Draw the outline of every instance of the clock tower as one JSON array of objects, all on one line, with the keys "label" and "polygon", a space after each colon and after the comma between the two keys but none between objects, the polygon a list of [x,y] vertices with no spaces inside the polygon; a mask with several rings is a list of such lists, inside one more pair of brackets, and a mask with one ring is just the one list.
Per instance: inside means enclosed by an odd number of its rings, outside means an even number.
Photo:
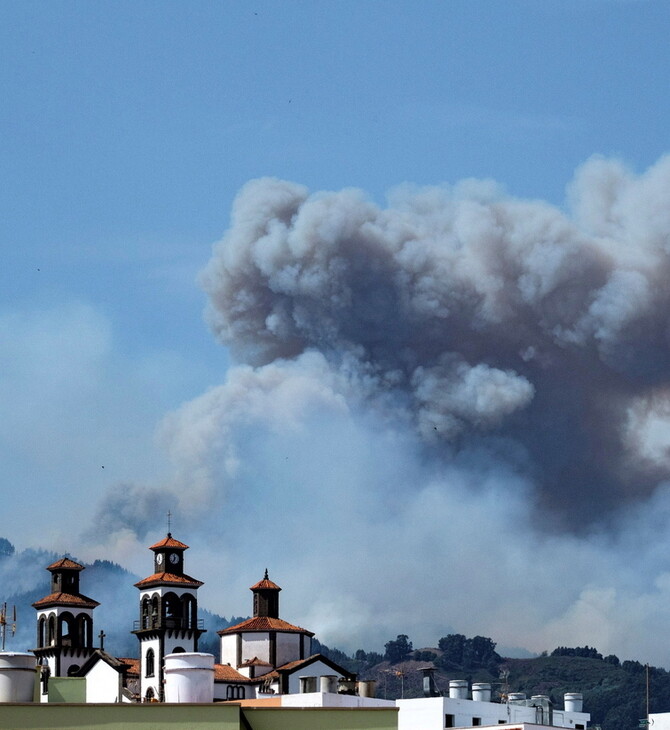
[{"label": "clock tower", "polygon": [[182,652],[197,652],[199,636],[204,632],[202,620],[197,616],[197,590],[203,583],[184,573],[184,553],[188,546],[177,540],[168,532],[167,537],[148,548],[154,552],[154,573],[135,584],[140,591],[140,620],[136,621],[134,632],[140,641],[140,673],[141,695],[144,700],[163,700],[164,658],[167,654]]}]

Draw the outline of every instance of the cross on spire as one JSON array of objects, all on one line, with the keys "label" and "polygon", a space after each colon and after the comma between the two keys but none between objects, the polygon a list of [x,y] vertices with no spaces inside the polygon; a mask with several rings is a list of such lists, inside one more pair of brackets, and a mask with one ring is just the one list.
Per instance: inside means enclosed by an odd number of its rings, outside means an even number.
[{"label": "cross on spire", "polygon": [[106,635],[102,629],[99,634],[100,644],[100,650],[103,651],[104,649],[104,639]]}]

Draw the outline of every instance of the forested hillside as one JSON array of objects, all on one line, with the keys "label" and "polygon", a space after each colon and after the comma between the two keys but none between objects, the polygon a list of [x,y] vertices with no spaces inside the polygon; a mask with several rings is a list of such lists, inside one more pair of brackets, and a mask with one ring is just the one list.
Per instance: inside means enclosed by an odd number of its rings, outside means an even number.
[{"label": "forested hillside", "polygon": [[[435,678],[438,689],[447,695],[449,679],[465,679],[471,682],[491,682],[494,696],[499,701],[506,692],[525,692],[528,697],[535,694],[548,694],[556,707],[562,708],[564,692],[581,692],[584,696],[584,711],[591,713],[591,727],[599,726],[604,730],[633,730],[646,715],[646,667],[638,661],[622,660],[613,655],[604,657],[593,647],[559,647],[549,654],[530,659],[502,658],[495,650],[496,644],[486,637],[467,638],[457,633],[440,638],[437,647],[415,650],[407,635],[401,635],[386,644],[384,654],[359,650],[350,656],[322,645],[317,646],[322,652],[365,678],[377,680],[377,696],[392,699],[403,697],[419,697],[423,695],[421,667],[435,667]],[[670,673],[662,668],[649,667],[649,712],[670,712]]]}]

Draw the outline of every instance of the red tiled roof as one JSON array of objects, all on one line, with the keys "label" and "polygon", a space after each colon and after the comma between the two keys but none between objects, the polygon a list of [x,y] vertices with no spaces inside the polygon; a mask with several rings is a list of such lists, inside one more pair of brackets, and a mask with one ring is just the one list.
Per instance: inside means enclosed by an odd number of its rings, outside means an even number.
[{"label": "red tiled roof", "polygon": [[240,664],[241,667],[256,666],[271,666],[273,665],[258,658],[257,656],[252,659],[247,661]]},{"label": "red tiled roof", "polygon": [[188,585],[194,587],[199,587],[204,583],[187,575],[180,575],[164,572],[160,573],[156,573],[134,584],[137,588],[161,584],[169,584]]},{"label": "red tiled roof", "polygon": [[278,631],[300,633],[304,633],[310,636],[315,635],[302,627],[294,626],[279,618],[263,617],[253,617],[234,626],[218,631],[218,635],[223,635],[233,633],[251,632]]},{"label": "red tiled roof", "polygon": [[126,672],[127,675],[135,675],[139,676],[140,672],[140,660],[136,658],[118,658],[118,660],[124,664],[129,665],[129,668]]},{"label": "red tiled roof", "polygon": [[240,682],[250,682],[251,680],[237,671],[231,665],[214,664],[214,677],[215,681]]},{"label": "red tiled roof", "polygon": [[63,558],[52,564],[47,567],[47,570],[52,571],[63,569],[67,569],[80,571],[85,569],[84,566],[64,556]]},{"label": "red tiled roof", "polygon": [[58,592],[49,595],[33,603],[32,606],[36,608],[44,608],[57,605],[61,605],[76,606],[84,608],[94,608],[100,604],[96,601],[80,594],[80,595]]},{"label": "red tiled roof", "polygon": [[263,579],[251,587],[250,590],[265,589],[270,589],[274,590],[281,591],[281,589],[278,585],[273,582],[269,580],[268,571],[266,567]]},{"label": "red tiled roof", "polygon": [[189,546],[177,540],[172,537],[171,533],[167,533],[167,537],[151,546],[149,549],[154,550],[164,548],[188,549]]},{"label": "red tiled roof", "polygon": [[270,580],[266,578],[263,579],[251,587],[250,590],[267,589],[271,589],[279,591],[283,590],[279,586]]}]

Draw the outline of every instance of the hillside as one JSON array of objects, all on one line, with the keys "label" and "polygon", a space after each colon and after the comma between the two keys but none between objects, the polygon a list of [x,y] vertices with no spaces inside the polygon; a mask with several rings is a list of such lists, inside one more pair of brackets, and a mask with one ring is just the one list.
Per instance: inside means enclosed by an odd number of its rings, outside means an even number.
[{"label": "hillside", "polygon": [[[563,707],[563,695],[567,692],[581,692],[584,697],[584,711],[591,713],[591,726],[609,730],[624,730],[636,728],[646,713],[646,667],[637,661],[621,661],[615,656],[602,657],[595,649],[587,647],[573,649],[559,648],[552,655],[526,659],[503,658],[495,653],[477,657],[467,650],[460,655],[461,663],[454,661],[453,639],[467,648],[475,640],[491,642],[489,648],[496,645],[484,636],[467,639],[459,634],[441,638],[438,647],[414,650],[404,636],[405,655],[389,658],[388,646],[394,651],[399,639],[388,643],[386,655],[357,651],[353,658],[321,645],[320,650],[365,679],[377,679],[377,696],[389,699],[419,697],[423,695],[421,668],[429,666],[435,669],[434,678],[439,691],[448,694],[449,679],[465,679],[469,682],[491,682],[495,698],[505,691],[526,693],[528,697],[537,694],[548,694],[556,707]],[[649,712],[670,712],[670,673],[661,668],[649,667]]]}]

